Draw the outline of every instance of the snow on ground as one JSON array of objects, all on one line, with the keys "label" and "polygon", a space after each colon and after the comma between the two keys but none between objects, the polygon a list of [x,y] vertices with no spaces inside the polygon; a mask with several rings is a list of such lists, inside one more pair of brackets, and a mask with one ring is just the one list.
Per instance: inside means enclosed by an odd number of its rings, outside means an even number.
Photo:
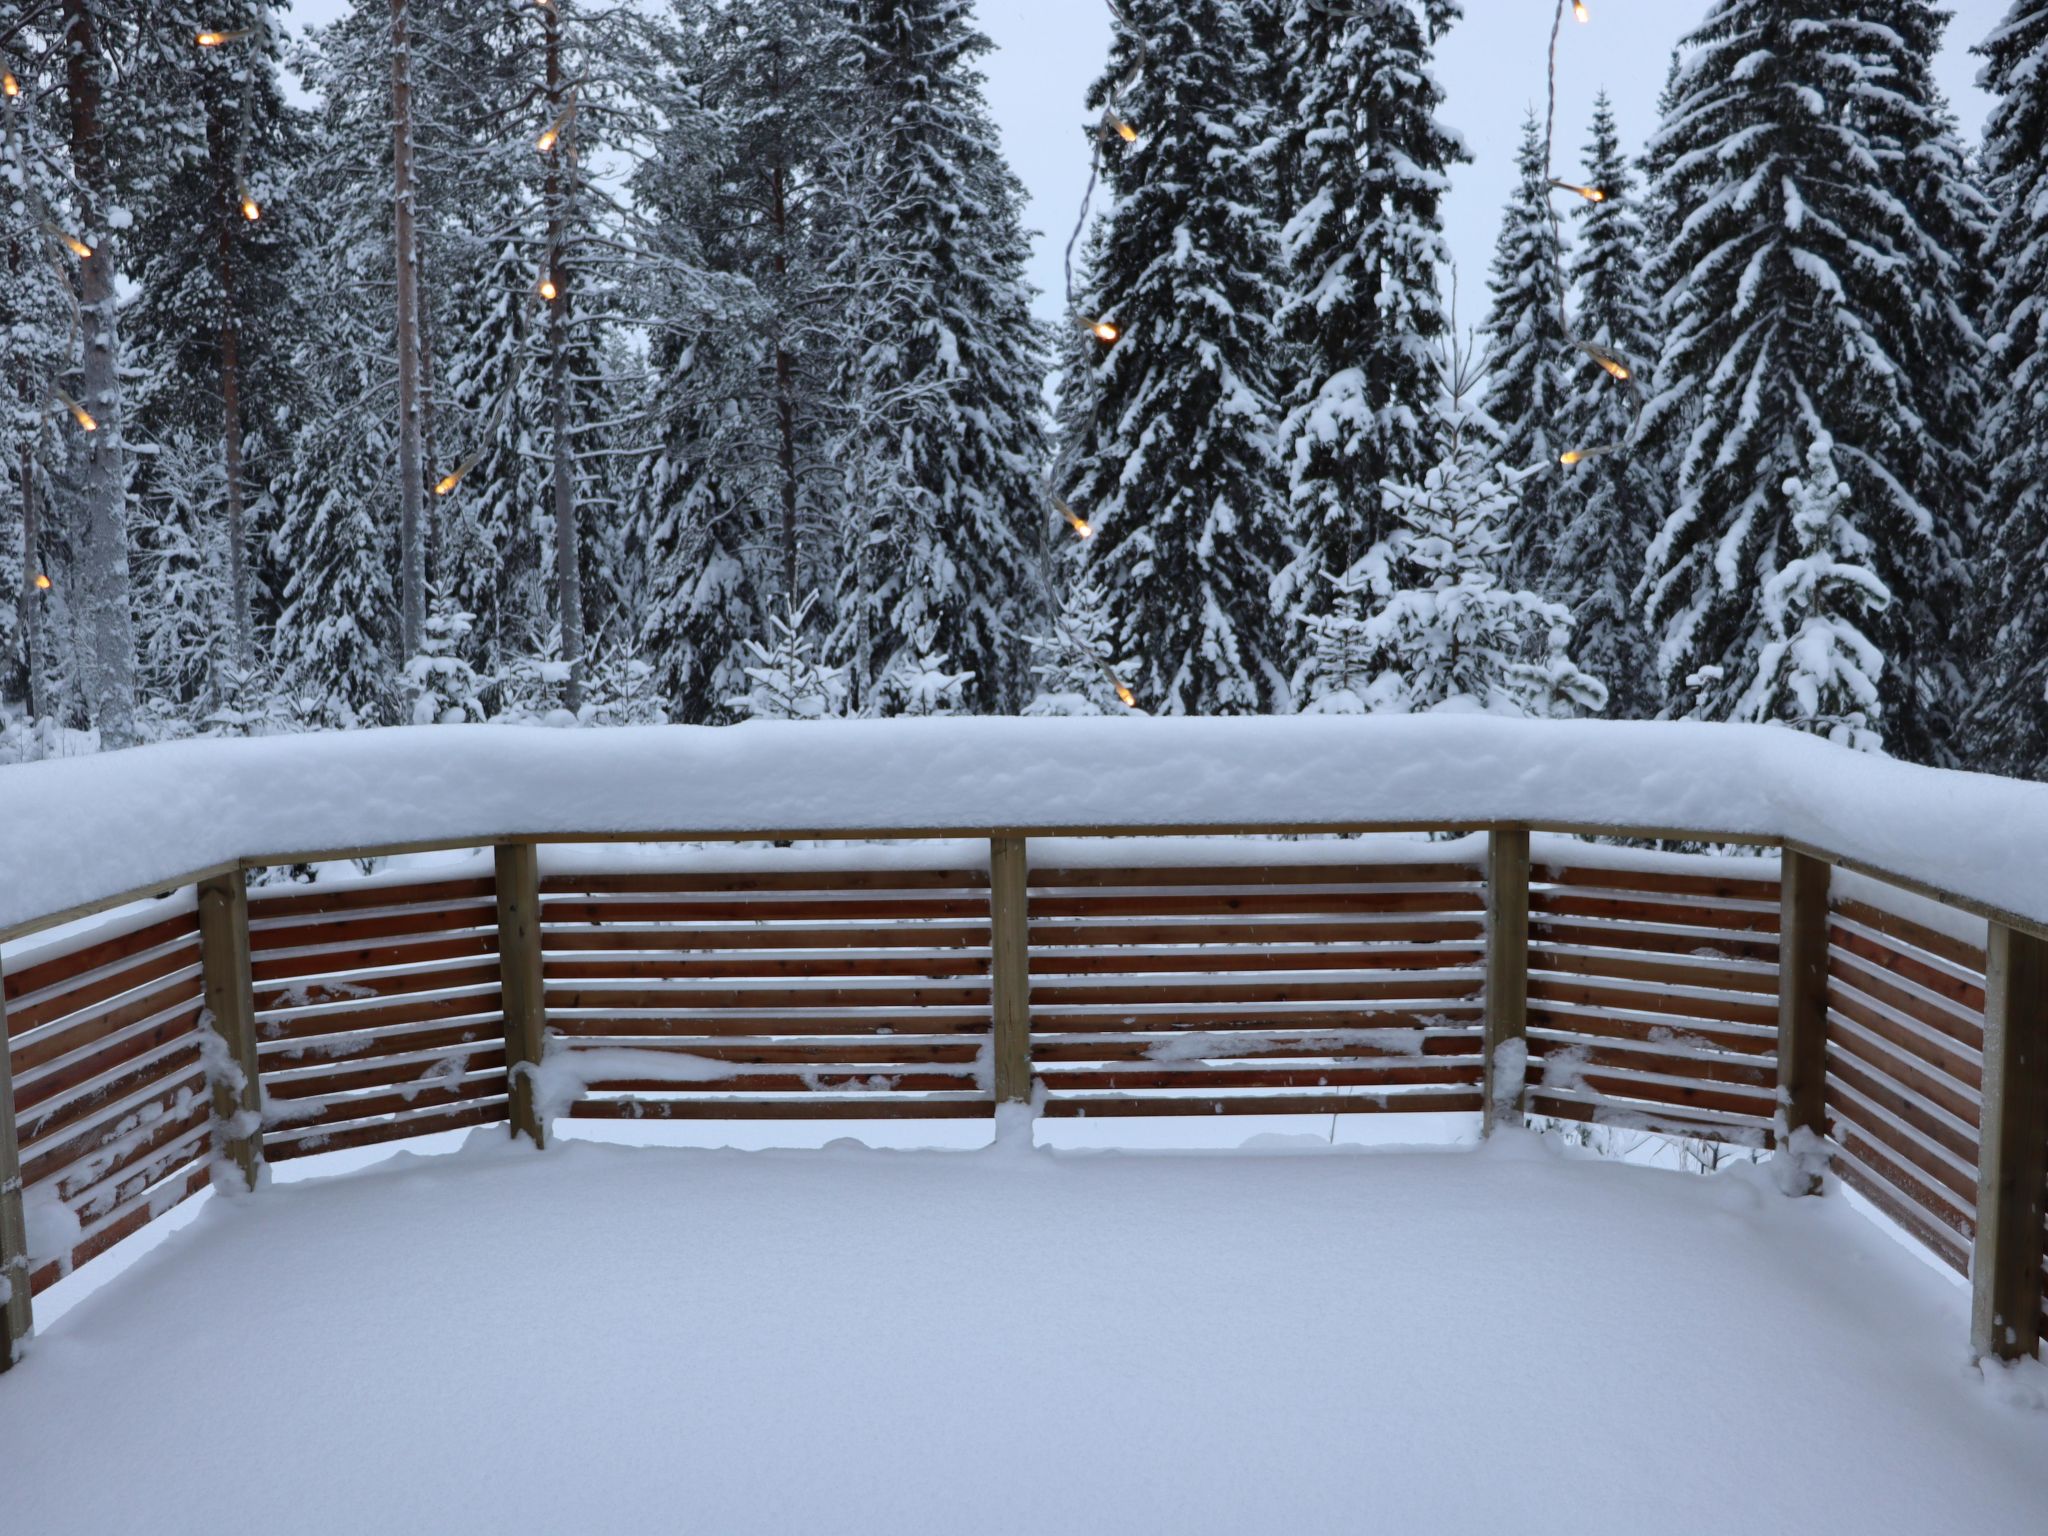
[{"label": "snow on ground", "polygon": [[957,719],[568,731],[496,726],[444,726],[240,740],[191,740],[85,758],[0,768],[9,835],[0,842],[0,930],[236,859],[530,834],[677,837],[754,833],[1220,828],[1380,823],[1428,825],[1524,821],[1575,826],[1637,825],[1794,839],[2048,922],[2048,785],[1928,769],[1840,749],[1801,733],[1761,726],[1429,716],[1355,719],[1067,720]]},{"label": "snow on ground", "polygon": [[1658,1529],[1998,1532],[2048,1529],[2048,1372],[2037,1365],[1984,1380],[1965,1362],[1962,1296],[1839,1200],[1786,1201],[1757,1169],[1699,1178],[1576,1159],[1522,1135],[1477,1151],[1160,1153],[721,1151],[569,1144],[538,1155],[487,1131],[454,1157],[414,1158],[222,1201],[47,1330],[0,1388],[0,1475],[11,1528],[29,1533],[211,1532],[227,1521],[292,1532],[435,1531],[964,1532],[1630,1532]]}]

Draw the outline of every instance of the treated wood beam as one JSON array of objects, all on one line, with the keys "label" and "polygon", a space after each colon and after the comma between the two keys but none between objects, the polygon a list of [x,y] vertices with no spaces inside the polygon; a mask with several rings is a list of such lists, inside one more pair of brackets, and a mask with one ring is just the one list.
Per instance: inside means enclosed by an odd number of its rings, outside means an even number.
[{"label": "treated wood beam", "polygon": [[997,1102],[1027,1102],[1031,1095],[1028,908],[1028,851],[1025,839],[998,837],[991,841],[991,883],[994,1091]]},{"label": "treated wood beam", "polygon": [[511,1134],[528,1136],[537,1147],[545,1147],[548,1128],[538,1109],[534,1078],[544,1052],[545,1012],[537,846],[529,842],[502,844],[496,850],[496,889],[499,953]]},{"label": "treated wood beam", "polygon": [[[1815,1140],[1805,1144],[1815,1151],[1826,1135],[1825,1089],[1831,866],[1807,854],[1787,851],[1781,864],[1778,1049],[1779,1123],[1777,1130],[1780,1155],[1791,1158],[1804,1130]],[[1818,1164],[1800,1168],[1785,1184],[1788,1194],[1820,1194],[1822,1183]]]},{"label": "treated wood beam", "polygon": [[1486,867],[1487,934],[1484,1003],[1485,1079],[1483,1133],[1489,1135],[1500,1125],[1522,1125],[1526,1089],[1525,1080],[1528,988],[1530,835],[1527,829],[1500,829],[1489,834]]},{"label": "treated wood beam", "polygon": [[4,990],[0,990],[0,1288],[6,1291],[6,1301],[0,1304],[0,1372],[7,1371],[19,1356],[22,1344],[32,1332],[31,1271],[28,1259],[18,1141],[14,1110],[7,1035]]},{"label": "treated wood beam", "polygon": [[1989,931],[1976,1241],[1972,1259],[1972,1345],[1977,1356],[2011,1360],[2038,1353],[2042,1289],[2044,1179],[2048,1179],[2048,942],[1995,923]]},{"label": "treated wood beam", "polygon": [[263,1138],[260,1071],[257,1051],[245,873],[239,869],[201,881],[197,892],[206,1023],[220,1042],[221,1058],[207,1065],[212,1088],[217,1156],[239,1169],[245,1188],[253,1190],[258,1184]]}]

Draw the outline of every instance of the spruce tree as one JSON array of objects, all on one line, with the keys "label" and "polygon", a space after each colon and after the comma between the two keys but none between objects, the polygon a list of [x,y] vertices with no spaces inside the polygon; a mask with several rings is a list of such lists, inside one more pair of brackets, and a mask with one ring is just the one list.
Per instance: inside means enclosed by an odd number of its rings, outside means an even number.
[{"label": "spruce tree", "polygon": [[1995,386],[1986,434],[1992,468],[1986,533],[1992,552],[1980,590],[1991,600],[1997,618],[1972,719],[1973,745],[1985,763],[2007,772],[2048,778],[2048,586],[2041,578],[2048,565],[2048,0],[2016,0],[2000,25],[1978,48],[1985,60],[1981,84],[1997,98],[1986,134],[1983,165],[1995,188],[1998,216],[1987,256],[1992,289],[1987,318]]},{"label": "spruce tree", "polygon": [[[1557,525],[1540,589],[1575,614],[1575,653],[1588,669],[1609,682],[1611,712],[1620,718],[1648,718],[1661,706],[1649,634],[1635,602],[1649,542],[1661,522],[1661,481],[1654,456],[1636,437],[1641,384],[1621,385],[1596,366],[1578,369],[1560,411],[1558,435],[1565,455],[1576,455],[1553,499]],[[1624,154],[1610,102],[1604,92],[1597,100],[1585,167],[1586,185],[1601,196],[1581,202],[1574,218],[1580,235],[1569,267],[1575,293],[1573,319],[1578,333],[1610,355],[1636,362],[1655,356],[1655,330],[1645,269],[1649,254],[1632,171]]]},{"label": "spruce tree", "polygon": [[1772,635],[1759,595],[1800,549],[1782,486],[1801,471],[1809,444],[1826,436],[1872,549],[1871,568],[1895,600],[1867,636],[1885,658],[1882,701],[1892,748],[1925,761],[1948,755],[1944,720],[1953,661],[1937,604],[1955,589],[1955,551],[1966,530],[1954,508],[1954,446],[1933,440],[1923,389],[1912,377],[1936,346],[1919,328],[1962,312],[1956,298],[1923,291],[1957,256],[1901,193],[1909,157],[1941,136],[1940,105],[1898,61],[1898,32],[1871,26],[1855,7],[1804,0],[1720,0],[1689,41],[1670,116],[1655,145],[1673,238],[1655,265],[1666,332],[1644,428],[1675,465],[1674,501],[1650,549],[1646,595],[1673,712],[1697,718],[1729,718]]},{"label": "spruce tree", "polygon": [[[1253,87],[1264,71],[1245,10],[1236,0],[1143,0],[1126,11],[1145,41],[1143,78],[1122,104],[1139,137],[1105,145],[1105,176],[1115,195],[1087,319],[1105,326],[1094,413],[1078,447],[1065,457],[1064,498],[1096,528],[1090,567],[1109,595],[1119,651],[1142,662],[1126,681],[1146,708],[1165,714],[1256,713],[1287,705],[1283,639],[1271,602],[1272,579],[1288,561],[1282,481],[1273,444],[1277,413],[1269,367],[1273,343],[1269,295],[1277,275],[1276,235],[1260,195],[1259,151],[1268,131],[1268,111]],[[1091,99],[1099,107],[1140,60],[1136,41],[1124,35]]]},{"label": "spruce tree", "polygon": [[1431,352],[1449,328],[1440,292],[1450,261],[1440,212],[1450,166],[1466,158],[1457,138],[1436,119],[1444,94],[1429,72],[1433,47],[1457,15],[1457,6],[1438,0],[1420,9],[1392,1],[1333,11],[1291,0],[1286,37],[1291,129],[1282,133],[1285,283],[1277,320],[1290,347],[1280,439],[1298,552],[1274,590],[1281,611],[1299,616],[1290,644],[1294,672],[1320,644],[1315,620],[1341,607],[1340,578],[1385,533],[1379,485],[1419,474],[1428,461],[1428,421],[1436,391]]},{"label": "spruce tree", "polygon": [[1561,440],[1563,406],[1578,373],[1573,362],[1591,363],[1575,351],[1567,333],[1558,228],[1553,216],[1542,131],[1533,113],[1525,119],[1517,155],[1518,180],[1504,213],[1490,275],[1491,308],[1480,333],[1486,347],[1488,382],[1481,408],[1499,429],[1502,460],[1519,475],[1514,510],[1502,532],[1507,542],[1506,575],[1517,584],[1541,582],[1550,567],[1554,539],[1562,520],[1559,503],[1565,479],[1559,457],[1569,446]]}]

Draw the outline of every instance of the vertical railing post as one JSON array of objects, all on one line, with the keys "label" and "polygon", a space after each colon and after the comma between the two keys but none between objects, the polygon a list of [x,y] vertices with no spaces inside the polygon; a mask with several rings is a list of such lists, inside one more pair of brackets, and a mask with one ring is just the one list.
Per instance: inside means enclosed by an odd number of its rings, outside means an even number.
[{"label": "vertical railing post", "polygon": [[1976,1236],[1972,1262],[1972,1346],[1977,1356],[2016,1359],[2036,1353],[2040,1328],[2044,1163],[2048,1163],[2048,941],[1993,921],[1989,930]]},{"label": "vertical railing post", "polygon": [[0,1306],[0,1373],[11,1367],[32,1329],[31,1289],[19,1154],[9,1059],[4,991],[0,991],[0,1289],[7,1299]]},{"label": "vertical railing post", "polygon": [[246,1190],[258,1184],[263,1140],[261,1085],[254,1019],[252,970],[245,871],[237,870],[202,881],[197,889],[204,999],[208,1026],[217,1040],[207,1067],[213,1095],[216,1164],[233,1164]]},{"label": "vertical railing post", "polygon": [[1502,829],[1489,834],[1486,873],[1486,959],[1484,1005],[1483,1132],[1489,1136],[1497,1127],[1522,1125],[1526,1095],[1530,842],[1527,829]]},{"label": "vertical railing post", "polygon": [[1825,1086],[1831,868],[1825,861],[1788,848],[1782,854],[1780,895],[1777,1150],[1781,1168],[1780,1187],[1793,1196],[1821,1193],[1826,1131]]},{"label": "vertical railing post", "polygon": [[541,1063],[544,1045],[545,1007],[541,936],[538,850],[534,843],[500,844],[496,849],[496,897],[511,1135],[527,1135],[538,1148],[546,1146],[547,1130],[537,1102],[534,1075]]},{"label": "vertical railing post", "polygon": [[997,1103],[1027,1102],[1031,1096],[1029,992],[1028,856],[1026,840],[1014,837],[997,837],[991,840],[991,889],[994,1092]]}]

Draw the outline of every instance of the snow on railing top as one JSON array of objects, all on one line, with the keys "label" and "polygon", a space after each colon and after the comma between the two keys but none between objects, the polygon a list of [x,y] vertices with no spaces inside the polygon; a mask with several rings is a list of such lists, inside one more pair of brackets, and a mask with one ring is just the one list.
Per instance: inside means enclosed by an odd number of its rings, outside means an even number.
[{"label": "snow on railing top", "polygon": [[1529,825],[1559,829],[1653,829],[1789,842],[2039,925],[2048,923],[2048,785],[1934,770],[1849,752],[1789,730],[1734,725],[1521,721],[1469,715],[1366,719],[1070,720],[971,719],[562,731],[539,728],[443,726],[241,740],[192,741],[0,769],[0,931],[243,860],[513,839],[1173,831]]}]

